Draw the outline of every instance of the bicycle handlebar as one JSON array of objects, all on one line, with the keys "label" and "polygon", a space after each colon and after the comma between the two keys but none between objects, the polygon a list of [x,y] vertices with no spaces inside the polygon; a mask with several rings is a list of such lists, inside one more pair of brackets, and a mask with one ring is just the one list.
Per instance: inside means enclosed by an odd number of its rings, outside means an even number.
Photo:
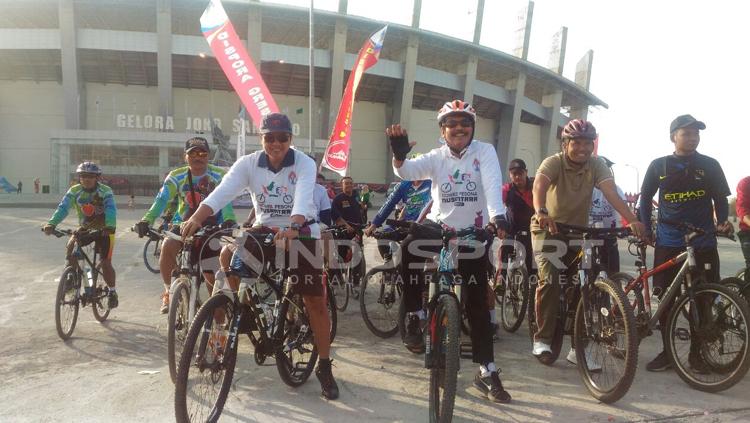
[{"label": "bicycle handlebar", "polygon": [[442,238],[458,238],[465,237],[469,235],[475,235],[479,241],[486,241],[491,235],[485,230],[481,228],[471,227],[463,229],[457,231],[449,229],[439,229],[415,222],[407,222],[390,219],[386,219],[386,223],[390,226],[401,228],[408,228],[410,233],[420,232],[425,235]]},{"label": "bicycle handlebar", "polygon": [[718,237],[724,237],[729,239],[733,241],[737,241],[733,233],[728,233],[720,232],[714,229],[708,231],[698,227],[690,223],[686,222],[681,222],[668,219],[660,219],[658,223],[663,223],[669,225],[674,226],[680,229],[693,233],[697,235],[714,235]]},{"label": "bicycle handlebar", "polygon": [[595,237],[595,238],[611,236],[616,236],[620,238],[624,238],[632,234],[631,228],[598,228],[586,227],[555,222],[559,232],[570,234],[574,234],[589,235]]}]

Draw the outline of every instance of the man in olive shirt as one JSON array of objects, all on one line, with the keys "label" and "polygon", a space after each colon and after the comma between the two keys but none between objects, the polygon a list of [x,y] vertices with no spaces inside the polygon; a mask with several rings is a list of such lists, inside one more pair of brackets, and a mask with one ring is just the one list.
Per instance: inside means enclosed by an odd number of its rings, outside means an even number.
[{"label": "man in olive shirt", "polygon": [[[568,245],[568,238],[558,233],[555,222],[580,226],[588,226],[588,217],[594,187],[599,188],[610,203],[626,220],[634,234],[640,237],[645,229],[617,193],[612,173],[603,160],[592,156],[596,131],[592,123],[575,118],[567,124],[562,132],[562,152],[546,158],[537,171],[533,187],[533,198],[535,213],[531,220],[532,246],[538,268],[539,284],[536,291],[536,317],[538,329],[534,336],[533,355],[543,357],[551,355],[551,346],[559,307],[560,277],[578,253],[580,246]],[[568,247],[563,251],[558,251],[561,240]]]}]

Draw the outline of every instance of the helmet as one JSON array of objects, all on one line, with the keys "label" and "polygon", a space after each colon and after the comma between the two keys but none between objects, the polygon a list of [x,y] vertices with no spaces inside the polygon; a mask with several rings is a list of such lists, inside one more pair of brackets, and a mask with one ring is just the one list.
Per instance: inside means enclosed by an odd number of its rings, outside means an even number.
[{"label": "helmet", "polygon": [[580,119],[573,119],[566,124],[562,131],[562,138],[563,140],[567,139],[582,138],[594,140],[598,137],[594,125],[588,121]]},{"label": "helmet", "polygon": [[101,168],[94,162],[87,161],[78,165],[76,172],[77,174],[86,173],[99,175],[103,174]]},{"label": "helmet", "polygon": [[471,104],[467,102],[460,100],[453,100],[445,103],[438,112],[437,120],[439,125],[443,122],[445,118],[451,115],[458,114],[462,114],[467,115],[471,118],[472,122],[476,122],[476,114],[475,110]]}]

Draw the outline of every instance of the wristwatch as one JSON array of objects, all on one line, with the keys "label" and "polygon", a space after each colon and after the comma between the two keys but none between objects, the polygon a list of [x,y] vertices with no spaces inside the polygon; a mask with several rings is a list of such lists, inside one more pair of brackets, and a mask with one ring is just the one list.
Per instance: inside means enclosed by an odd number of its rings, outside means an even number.
[{"label": "wristwatch", "polygon": [[540,207],[537,211],[536,209],[536,214],[540,214],[549,215],[549,213],[546,207]]}]

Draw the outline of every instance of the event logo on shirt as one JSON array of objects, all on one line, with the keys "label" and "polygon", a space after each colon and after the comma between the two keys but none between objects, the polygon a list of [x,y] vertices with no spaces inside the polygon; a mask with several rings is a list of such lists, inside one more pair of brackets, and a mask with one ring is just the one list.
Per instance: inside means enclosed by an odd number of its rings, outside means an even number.
[{"label": "event logo on shirt", "polygon": [[276,186],[274,180],[267,186],[262,186],[263,194],[271,198],[277,197],[288,192],[288,188],[280,185]]},{"label": "event logo on shirt", "polygon": [[293,171],[289,174],[288,178],[291,185],[296,185],[297,181],[297,176],[295,172]]},{"label": "event logo on shirt", "polygon": [[476,173],[480,171],[480,164],[479,160],[475,158],[473,162],[473,167]]}]

